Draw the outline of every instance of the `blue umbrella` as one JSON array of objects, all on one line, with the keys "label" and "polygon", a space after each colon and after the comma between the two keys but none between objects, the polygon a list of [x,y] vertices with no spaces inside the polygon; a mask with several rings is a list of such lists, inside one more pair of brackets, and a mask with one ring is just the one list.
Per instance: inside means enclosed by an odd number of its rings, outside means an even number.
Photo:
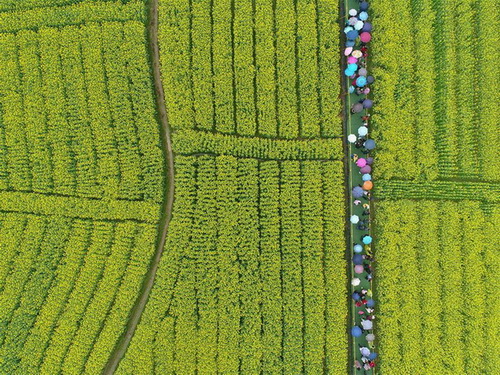
[{"label": "blue umbrella", "polygon": [[354,198],[361,198],[363,195],[364,191],[361,187],[357,186],[352,189],[352,194]]},{"label": "blue umbrella", "polygon": [[359,301],[361,299],[361,295],[360,297],[359,293],[355,292],[353,294],[352,292],[352,297],[355,301]]},{"label": "blue umbrella", "polygon": [[373,139],[369,139],[364,142],[364,147],[368,150],[373,150],[376,146],[376,144],[374,140]]},{"label": "blue umbrella", "polygon": [[363,107],[368,109],[371,108],[372,108],[373,104],[372,100],[368,99],[364,99],[366,100],[363,100]]},{"label": "blue umbrella", "polygon": [[366,23],[365,21],[363,27],[361,31],[365,32],[369,32],[372,31],[372,25],[371,23],[366,21]]},{"label": "blue umbrella", "polygon": [[367,235],[362,238],[362,242],[367,245],[370,244],[371,244],[372,240],[372,237],[368,235]]},{"label": "blue umbrella", "polygon": [[362,336],[362,331],[360,327],[356,326],[354,326],[353,328],[352,326],[351,333],[353,337],[358,337]]},{"label": "blue umbrella", "polygon": [[356,43],[352,40],[347,40],[345,44],[346,47],[353,47],[355,44]]},{"label": "blue umbrella", "polygon": [[368,359],[373,361],[374,360],[377,358],[377,353],[373,352],[372,351],[368,357]]},{"label": "blue umbrella", "polygon": [[354,40],[357,38],[358,38],[359,34],[358,31],[354,30],[350,30],[352,31],[347,32],[347,39]]},{"label": "blue umbrella", "polygon": [[367,79],[368,84],[372,84],[374,81],[375,80],[373,76],[367,76],[366,80]]},{"label": "blue umbrella", "polygon": [[344,70],[344,74],[349,77],[355,74],[355,71],[351,70],[348,68]]},{"label": "blue umbrella", "polygon": [[356,253],[360,253],[364,250],[363,249],[362,245],[358,244],[357,244],[355,245],[354,246],[354,252]]},{"label": "blue umbrella", "polygon": [[363,12],[359,13],[358,18],[363,21],[366,21],[368,18],[368,13],[365,11],[361,11]]},{"label": "blue umbrella", "polygon": [[358,77],[356,81],[356,84],[358,87],[362,87],[366,85],[367,81],[366,77],[362,76]]},{"label": "blue umbrella", "polygon": [[363,174],[362,176],[362,180],[365,181],[371,181],[372,179],[371,175],[369,174]]},{"label": "blue umbrella", "polygon": [[375,301],[372,299],[368,299],[366,305],[367,307],[372,308],[375,306]]},{"label": "blue umbrella", "polygon": [[349,93],[354,93],[355,89],[355,87],[351,85],[350,87],[349,85],[349,90],[348,88]]},{"label": "blue umbrella", "polygon": [[354,254],[352,258],[352,260],[355,265],[359,265],[363,264],[363,256],[360,254]]},{"label": "blue umbrella", "polygon": [[369,7],[369,6],[368,2],[364,1],[362,1],[359,5],[360,10],[362,11],[366,11]]},{"label": "blue umbrella", "polygon": [[358,65],[354,63],[349,64],[347,65],[347,69],[356,71],[358,69]]}]

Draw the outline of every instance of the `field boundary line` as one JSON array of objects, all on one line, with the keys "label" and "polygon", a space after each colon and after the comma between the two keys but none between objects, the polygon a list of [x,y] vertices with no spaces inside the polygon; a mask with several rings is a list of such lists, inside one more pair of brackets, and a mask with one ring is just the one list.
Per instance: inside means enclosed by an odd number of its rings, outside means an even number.
[{"label": "field boundary line", "polygon": [[158,203],[145,201],[135,201],[108,199],[100,199],[80,197],[68,197],[32,192],[20,192],[0,191],[0,211],[11,212],[16,212],[41,215],[57,215],[77,218],[99,220],[117,220],[122,221],[131,220],[140,222],[153,223],[157,223],[160,206]]},{"label": "field boundary line", "polygon": [[140,293],[130,312],[126,328],[113,350],[103,371],[103,374],[108,375],[114,374],[121,360],[126,352],[139,323],[153,287],[158,267],[162,256],[171,219],[174,200],[174,156],[164,94],[163,84],[161,77],[159,48],[158,37],[158,14],[159,0],[150,0],[148,3],[149,17],[147,28],[148,34],[148,41],[150,57],[151,61],[157,111],[160,124],[162,148],[164,155],[165,162],[164,167],[164,174],[167,179],[167,183],[162,210],[162,214],[158,230],[159,230],[155,252],[143,282]]},{"label": "field boundary line", "polygon": [[497,183],[489,182],[469,182],[447,181],[422,181],[422,182],[403,180],[379,180],[377,188],[377,199],[399,199],[403,198],[407,199],[436,200],[475,200],[491,202],[500,202],[500,187]]},{"label": "field boundary line", "polygon": [[244,157],[274,160],[342,160],[344,156],[341,138],[308,139],[291,139],[253,138],[242,136],[219,133],[204,132],[197,130],[183,130],[172,133],[175,141],[175,150],[176,154],[204,154],[229,155],[240,157]]}]

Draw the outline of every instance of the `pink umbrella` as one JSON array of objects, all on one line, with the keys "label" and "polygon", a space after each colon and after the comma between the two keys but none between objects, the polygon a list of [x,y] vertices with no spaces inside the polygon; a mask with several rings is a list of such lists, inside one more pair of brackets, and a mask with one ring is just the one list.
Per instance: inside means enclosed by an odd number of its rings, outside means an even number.
[{"label": "pink umbrella", "polygon": [[362,32],[360,36],[360,40],[364,43],[368,43],[371,39],[371,34],[367,32]]},{"label": "pink umbrella", "polygon": [[372,169],[371,168],[369,165],[366,165],[360,169],[360,171],[362,174],[366,174],[371,172]]},{"label": "pink umbrella", "polygon": [[356,161],[356,165],[361,168],[366,166],[367,164],[366,159],[362,158],[360,158]]},{"label": "pink umbrella", "polygon": [[346,56],[350,55],[353,50],[353,47],[349,47],[345,49],[344,54]]},{"label": "pink umbrella", "polygon": [[364,269],[363,265],[356,265],[354,268],[354,270],[356,274],[360,274],[363,273]]},{"label": "pink umbrella", "polygon": [[363,94],[367,95],[368,94],[370,93],[370,88],[366,88],[363,90]]},{"label": "pink umbrella", "polygon": [[350,56],[349,56],[347,60],[348,64],[354,64],[358,62],[358,59],[356,57]]}]

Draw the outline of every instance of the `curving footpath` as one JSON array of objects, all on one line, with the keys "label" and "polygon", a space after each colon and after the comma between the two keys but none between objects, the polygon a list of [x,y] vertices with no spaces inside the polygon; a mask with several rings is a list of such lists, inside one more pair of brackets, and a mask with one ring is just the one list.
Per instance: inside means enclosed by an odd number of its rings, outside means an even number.
[{"label": "curving footpath", "polygon": [[162,218],[159,224],[159,236],[156,250],[149,269],[144,280],[141,292],[131,312],[126,330],[118,342],[111,355],[103,371],[103,374],[110,375],[116,371],[120,361],[123,357],[134,334],[143,312],[152,289],[160,260],[162,255],[171,218],[174,199],[174,157],[172,147],[171,137],[165,103],[163,86],[161,81],[160,62],[158,42],[158,0],[150,0],[148,32],[149,45],[152,63],[154,84],[156,100],[156,105],[161,126],[162,149],[164,150],[164,157],[166,161],[165,171],[167,178],[166,194],[162,211]]}]

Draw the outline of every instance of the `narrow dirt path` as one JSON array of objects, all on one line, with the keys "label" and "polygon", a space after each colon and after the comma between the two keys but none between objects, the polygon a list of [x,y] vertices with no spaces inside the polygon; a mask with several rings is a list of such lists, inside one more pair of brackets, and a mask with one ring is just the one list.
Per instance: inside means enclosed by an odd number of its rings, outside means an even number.
[{"label": "narrow dirt path", "polygon": [[166,110],[163,87],[161,79],[159,50],[158,41],[158,0],[150,0],[149,7],[149,14],[148,35],[152,66],[157,109],[161,125],[161,130],[162,146],[166,163],[165,171],[167,178],[166,194],[162,211],[162,216],[159,226],[159,234],[155,254],[142,286],[141,293],[132,309],[125,333],[120,339],[110,357],[104,369],[103,374],[110,375],[114,373],[117,368],[120,361],[124,355],[134,334],[143,312],[153,286],[159,263],[162,255],[171,218],[174,198],[174,161],[169,124]]}]

